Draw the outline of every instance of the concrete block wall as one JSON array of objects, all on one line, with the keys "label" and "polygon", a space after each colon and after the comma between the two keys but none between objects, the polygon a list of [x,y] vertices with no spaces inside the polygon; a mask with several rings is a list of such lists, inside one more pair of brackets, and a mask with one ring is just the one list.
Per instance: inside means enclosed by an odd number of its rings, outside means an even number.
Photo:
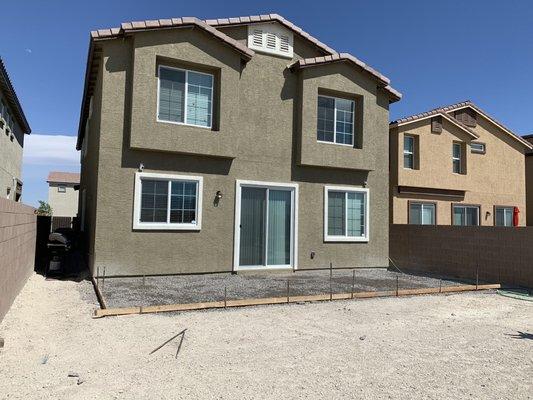
[{"label": "concrete block wall", "polygon": [[428,226],[393,224],[390,228],[390,256],[394,263],[401,269],[425,273],[465,279],[474,281],[477,273],[480,282],[499,283],[516,286],[533,287],[533,227],[517,227],[513,228],[480,226],[476,227],[448,226]]},{"label": "concrete block wall", "polygon": [[36,216],[34,213],[35,209],[26,205],[2,198],[0,198],[0,323],[34,269],[36,237]]}]

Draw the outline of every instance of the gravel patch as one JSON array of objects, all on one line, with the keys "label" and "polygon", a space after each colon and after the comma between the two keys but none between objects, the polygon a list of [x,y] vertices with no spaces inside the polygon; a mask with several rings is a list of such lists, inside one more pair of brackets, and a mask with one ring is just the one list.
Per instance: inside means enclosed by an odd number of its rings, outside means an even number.
[{"label": "gravel patch", "polygon": [[[144,278],[144,287],[142,277],[124,278],[108,278],[98,284],[109,308],[122,307],[219,301],[224,299],[224,289],[228,300],[233,299],[276,297],[287,296],[287,281],[289,281],[289,292],[290,296],[326,294],[330,293],[330,270],[300,271],[293,272],[265,272],[232,274],[228,273],[170,276],[153,276]],[[395,290],[397,277],[399,289],[408,289],[457,285],[461,283],[451,280],[441,280],[424,276],[392,272],[384,268],[356,269],[354,292]],[[332,293],[351,293],[353,278],[353,270],[335,269],[332,273]]]},{"label": "gravel patch", "polygon": [[[533,303],[482,292],[447,295],[422,296],[268,306],[180,313],[138,315],[93,319],[90,315],[98,303],[84,300],[91,282],[54,281],[33,275],[0,325],[0,336],[6,340],[0,354],[0,398],[5,399],[173,399],[285,399],[446,399],[531,399],[533,362]],[[181,337],[177,337],[150,355],[153,350],[183,330],[187,329],[180,349]]]}]

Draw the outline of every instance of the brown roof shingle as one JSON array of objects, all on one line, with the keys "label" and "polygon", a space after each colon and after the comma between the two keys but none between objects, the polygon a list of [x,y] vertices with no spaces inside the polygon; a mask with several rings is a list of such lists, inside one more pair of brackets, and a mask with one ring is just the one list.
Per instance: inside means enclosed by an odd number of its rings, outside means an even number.
[{"label": "brown roof shingle", "polygon": [[47,182],[52,183],[64,183],[79,184],[80,182],[80,173],[76,173],[56,171],[51,171],[48,176],[47,181]]}]

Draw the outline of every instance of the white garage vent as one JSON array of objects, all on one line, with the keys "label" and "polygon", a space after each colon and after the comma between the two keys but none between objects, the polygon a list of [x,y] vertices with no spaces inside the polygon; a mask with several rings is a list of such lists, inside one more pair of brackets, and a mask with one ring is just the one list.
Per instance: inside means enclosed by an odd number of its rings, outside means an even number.
[{"label": "white garage vent", "polygon": [[249,25],[248,38],[248,47],[256,51],[266,53],[273,54],[289,58],[293,58],[293,33],[276,24],[261,24],[259,25]]}]

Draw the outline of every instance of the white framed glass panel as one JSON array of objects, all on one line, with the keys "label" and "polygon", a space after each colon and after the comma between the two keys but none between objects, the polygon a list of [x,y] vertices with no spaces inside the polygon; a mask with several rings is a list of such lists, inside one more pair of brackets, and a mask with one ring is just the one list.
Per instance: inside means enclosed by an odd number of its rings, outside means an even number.
[{"label": "white framed glass panel", "polygon": [[369,194],[368,189],[327,186],[325,188],[325,202],[324,233],[325,241],[368,241],[369,235],[369,215],[368,200]]},{"label": "white framed glass panel", "polygon": [[452,153],[453,171],[455,173],[461,174],[461,144],[457,143],[453,143]]},{"label": "white framed glass panel", "polygon": [[473,142],[470,144],[471,150],[471,152],[474,153],[484,154],[486,150],[485,144],[483,143]]},{"label": "white framed glass panel", "polygon": [[351,100],[320,95],[318,97],[317,120],[317,141],[353,146],[354,141],[354,114],[355,102]]},{"label": "white framed glass panel", "polygon": [[290,265],[291,233],[291,191],[285,190],[278,190],[270,189],[268,199],[268,222],[267,235],[268,239],[267,248],[267,265]]},{"label": "white framed glass panel", "polygon": [[497,226],[501,226],[512,227],[513,225],[513,217],[514,211],[513,207],[496,207],[495,212],[495,225]]},{"label": "white framed glass panel", "polygon": [[453,225],[464,226],[479,226],[479,217],[480,211],[479,207],[475,206],[453,206]]},{"label": "white framed glass panel", "polygon": [[241,266],[265,265],[266,228],[266,194],[267,192],[265,188],[247,187],[243,187],[241,193],[240,235],[240,252],[239,261]]},{"label": "white framed glass panel", "polygon": [[160,66],[159,71],[158,106],[158,121],[190,125],[210,128],[212,124],[213,92],[214,78],[212,74],[175,68]]},{"label": "white framed glass panel", "polygon": [[436,207],[434,203],[410,203],[409,208],[409,224],[420,225],[435,225],[436,217]]},{"label": "white framed glass panel", "polygon": [[203,177],[139,172],[135,176],[134,218],[133,223],[133,229],[162,230],[200,230],[201,226],[202,194]]},{"label": "white framed glass panel", "polygon": [[409,169],[413,169],[414,167],[414,136],[404,135],[404,148],[403,152],[404,158],[404,168]]}]

